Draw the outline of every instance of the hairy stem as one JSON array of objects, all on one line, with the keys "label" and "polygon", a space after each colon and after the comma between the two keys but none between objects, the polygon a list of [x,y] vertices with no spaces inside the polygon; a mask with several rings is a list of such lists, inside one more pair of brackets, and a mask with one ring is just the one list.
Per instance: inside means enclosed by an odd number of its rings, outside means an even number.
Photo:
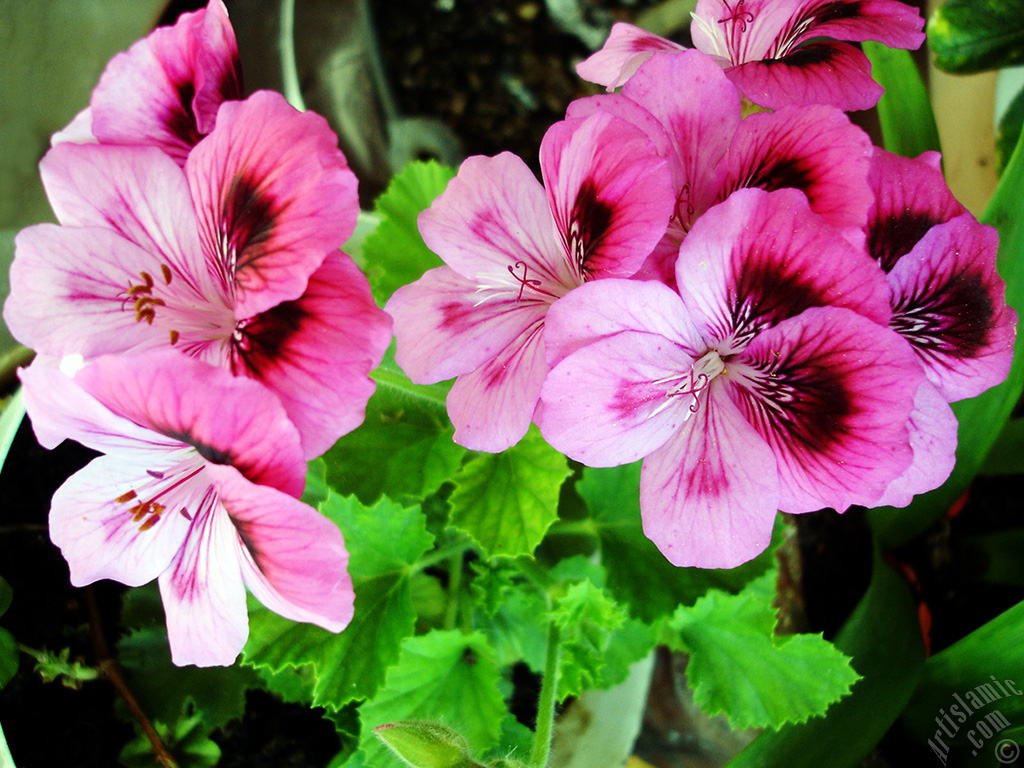
[{"label": "hairy stem", "polygon": [[539,700],[535,734],[531,760],[532,768],[546,768],[549,760],[552,739],[560,673],[560,630],[555,623],[551,622],[548,629],[547,648],[543,681]]},{"label": "hairy stem", "polygon": [[306,110],[299,83],[295,53],[294,34],[295,0],[281,0],[281,12],[279,38],[279,47],[281,59],[282,79],[282,89],[288,103],[300,111]]}]

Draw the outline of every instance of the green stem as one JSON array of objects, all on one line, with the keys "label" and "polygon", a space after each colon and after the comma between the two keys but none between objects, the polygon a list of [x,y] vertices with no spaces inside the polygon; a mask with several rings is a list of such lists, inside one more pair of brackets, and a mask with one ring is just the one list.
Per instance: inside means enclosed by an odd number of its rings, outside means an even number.
[{"label": "green stem", "polygon": [[436,550],[425,556],[411,566],[411,572],[416,573],[438,563],[449,559],[456,555],[461,558],[462,553],[473,546],[470,541],[466,539],[461,539]]},{"label": "green stem", "polygon": [[445,630],[453,630],[456,626],[459,614],[460,596],[463,568],[462,552],[450,554],[448,568],[449,575],[448,588],[448,602],[445,615],[444,626]]},{"label": "green stem", "polygon": [[554,724],[554,719],[560,673],[560,630],[553,620],[549,625],[547,643],[547,648],[543,681],[539,700],[535,734],[531,760],[532,768],[546,768],[549,760]]},{"label": "green stem", "polygon": [[382,365],[371,373],[371,377],[379,386],[400,392],[410,398],[426,404],[434,406],[442,410],[446,410],[446,403],[447,389],[438,385],[415,385],[401,372]]},{"label": "green stem", "polygon": [[0,768],[15,768],[15,764],[7,744],[3,731],[2,726],[0,726]]},{"label": "green stem", "polygon": [[282,74],[282,89],[287,101],[298,110],[304,112],[306,108],[299,83],[295,53],[294,36],[294,22],[295,0],[281,0],[281,14],[279,40]]}]

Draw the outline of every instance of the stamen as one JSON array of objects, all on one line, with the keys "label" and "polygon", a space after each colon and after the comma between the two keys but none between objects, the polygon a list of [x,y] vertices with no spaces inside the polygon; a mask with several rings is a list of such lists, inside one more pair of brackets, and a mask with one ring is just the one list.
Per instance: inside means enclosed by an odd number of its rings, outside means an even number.
[{"label": "stamen", "polygon": [[129,491],[114,499],[115,503],[125,503],[135,498],[137,494],[134,490],[129,490]]},{"label": "stamen", "polygon": [[139,527],[139,531],[142,532],[146,531],[150,529],[158,522],[160,518],[160,514],[154,514]]},{"label": "stamen", "polygon": [[[665,394],[665,400],[655,410],[648,414],[646,418],[652,418],[670,406],[674,397],[689,396],[693,398],[689,406],[689,413],[694,414],[698,412],[700,407],[700,396],[709,386],[712,380],[719,374],[725,370],[725,365],[717,351],[711,350],[693,363],[688,371],[651,382],[656,385],[677,382]],[[689,419],[689,414],[683,420]]]},{"label": "stamen", "polygon": [[179,512],[186,520],[192,521],[193,517],[184,506]]},{"label": "stamen", "polygon": [[169,267],[165,264],[161,264],[161,271],[165,284],[170,284],[172,279],[172,273]]},{"label": "stamen", "polygon": [[147,469],[146,472],[152,477],[156,479],[163,479],[165,475],[165,472],[156,471]]},{"label": "stamen", "polygon": [[170,343],[172,346],[176,344],[179,339],[180,335],[177,330],[170,330],[169,333],[170,339]]},{"label": "stamen", "polygon": [[143,271],[139,273],[143,279],[147,288],[152,289],[154,282],[152,277],[147,272]]},{"label": "stamen", "polygon": [[717,21],[723,25],[729,22],[739,23],[739,32],[747,32],[747,23],[752,23],[754,19],[754,13],[744,10],[745,0],[739,0],[734,10],[726,1],[724,4],[726,9],[732,14]]}]

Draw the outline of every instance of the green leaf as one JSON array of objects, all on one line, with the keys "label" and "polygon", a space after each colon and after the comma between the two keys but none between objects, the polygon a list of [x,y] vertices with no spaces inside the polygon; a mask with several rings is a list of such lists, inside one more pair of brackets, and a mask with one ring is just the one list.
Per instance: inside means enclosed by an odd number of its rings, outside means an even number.
[{"label": "green leaf", "polygon": [[[940,488],[917,496],[906,509],[881,508],[869,510],[869,520],[882,545],[888,548],[897,547],[922,533],[939,520],[966,489],[984,465],[987,457],[1008,419],[1024,388],[1024,356],[1017,350],[1006,381],[974,398],[953,403],[951,407],[963,428],[959,429],[955,468],[949,480]],[[999,234],[997,269],[1006,283],[1006,302],[1018,311],[1018,339],[1024,335],[1024,216],[1020,216],[1020,202],[1024,197],[1024,141],[1020,141],[981,220],[997,229]]]},{"label": "green leaf", "polygon": [[426,530],[425,519],[418,507],[402,507],[385,498],[371,507],[365,507],[352,497],[343,497],[331,492],[320,510],[339,525],[344,534],[350,557],[349,568],[356,594],[354,617],[350,625],[340,634],[333,634],[315,626],[291,622],[263,608],[252,610],[250,617],[250,636],[243,653],[245,664],[275,671],[312,663],[316,674],[313,703],[336,710],[349,701],[373,696],[383,682],[388,668],[398,660],[402,640],[413,633],[415,617],[410,594],[410,577],[413,565],[432,546],[433,538]]},{"label": "green leaf", "polygon": [[893,49],[873,41],[865,41],[861,46],[871,62],[873,78],[883,86],[885,90],[877,106],[885,147],[890,152],[907,157],[916,157],[924,151],[940,151],[939,136],[929,97],[919,71],[909,51]]},{"label": "green leaf", "polygon": [[734,729],[779,727],[785,723],[799,723],[812,716],[821,714],[833,703],[848,694],[858,675],[850,666],[848,658],[820,635],[774,636],[775,612],[773,605],[775,573],[769,572],[753,582],[739,595],[729,595],[717,590],[710,591],[691,607],[680,607],[670,621],[670,629],[676,637],[672,647],[691,653],[687,671],[696,704],[708,715],[725,714]]},{"label": "green leaf", "polygon": [[[178,719],[172,727],[158,721],[153,722],[154,727],[164,744],[180,766],[191,768],[212,768],[220,761],[221,751],[217,744],[207,737],[209,732],[201,716],[197,714],[193,717]],[[154,755],[150,741],[144,734],[140,733],[124,747],[120,755],[120,762],[127,768],[151,768],[155,763]]]},{"label": "green leaf", "polygon": [[464,736],[474,753],[481,754],[498,742],[506,708],[498,689],[500,677],[491,647],[480,633],[463,634],[457,631],[433,631],[423,636],[408,638],[404,641],[400,663],[388,672],[386,684],[373,699],[359,709],[368,763],[376,768],[401,764],[371,735],[378,726],[402,720],[426,720],[443,722]]},{"label": "green leaf", "polygon": [[305,488],[301,500],[308,505],[316,507],[327,498],[328,492],[330,487],[327,482],[327,470],[325,461],[321,458],[309,462],[307,471]]},{"label": "green leaf", "polygon": [[955,704],[969,717],[968,725],[952,734],[940,734],[949,744],[967,744],[968,726],[997,709],[1016,726],[1024,723],[1024,696],[1007,687],[1007,681],[1020,691],[1024,689],[1021,662],[1021,638],[1024,633],[1024,602],[1020,602],[951,646],[928,659],[919,685],[904,714],[904,723],[923,741],[934,737],[937,727],[936,718],[947,712],[956,717]]},{"label": "green leaf", "polygon": [[117,644],[118,659],[126,672],[131,686],[142,708],[150,718],[173,724],[185,710],[190,700],[200,714],[207,733],[245,714],[245,691],[259,682],[253,670],[237,666],[201,668],[192,666],[177,667],[171,661],[166,631],[162,625],[134,631],[120,639]]},{"label": "green leaf", "polygon": [[1020,557],[1024,549],[1024,529],[1017,528],[993,533],[964,537],[958,555],[958,559],[979,564],[968,572],[970,577],[984,582],[1024,587],[1024,558]]},{"label": "green leaf", "polygon": [[455,174],[455,170],[433,161],[411,163],[391,180],[387,189],[375,203],[375,212],[381,216],[381,224],[363,243],[363,254],[374,295],[379,303],[384,304],[397,289],[418,279],[426,270],[442,265],[440,258],[427,248],[418,230],[417,218],[445,188]]},{"label": "green leaf", "polygon": [[1024,3],[1020,0],[950,0],[935,11],[927,26],[929,48],[935,55],[935,66],[947,72],[965,74],[1011,66],[1024,62]]},{"label": "green leaf", "polygon": [[607,588],[618,601],[628,605],[631,614],[650,623],[670,614],[680,605],[691,605],[712,587],[734,593],[771,566],[781,531],[776,525],[778,535],[766,552],[744,565],[733,569],[680,568],[672,565],[643,533],[639,505],[640,462],[629,465],[602,469],[586,468],[575,488],[589,508],[601,548],[601,561],[607,573]]},{"label": "green leaf", "polygon": [[557,518],[557,509],[561,485],[571,473],[564,457],[545,442],[534,425],[518,445],[498,454],[482,454],[468,461],[455,477],[456,488],[450,499],[452,510],[451,524],[472,536],[488,554],[513,556],[532,553],[543,537],[546,530]]},{"label": "green leaf", "polygon": [[[371,504],[384,494],[401,503],[416,503],[434,492],[458,470],[466,450],[452,441],[453,430],[444,409],[444,394],[431,391],[430,398],[413,396],[415,392],[425,389],[413,384],[393,364],[386,361],[385,366],[374,373],[379,385],[368,404],[364,424],[341,438],[323,457],[327,466],[327,481],[343,494],[355,494],[364,504]],[[386,377],[390,383],[381,383],[381,377]]]},{"label": "green leaf", "polygon": [[853,667],[861,676],[848,696],[832,706],[824,716],[762,733],[729,764],[729,768],[763,768],[767,766],[785,766],[789,768],[854,768],[860,765],[903,710],[917,683],[924,660],[924,650],[915,604],[905,582],[882,558],[876,548],[872,580],[866,593],[836,638],[835,647],[852,658]]},{"label": "green leaf", "polygon": [[480,764],[472,760],[467,742],[459,733],[441,724],[428,721],[412,720],[377,726],[373,732],[383,742],[404,762],[413,768],[484,768]]},{"label": "green leaf", "polygon": [[996,164],[997,172],[1001,175],[1005,170],[1014,149],[1019,141],[1024,121],[1024,88],[1012,99],[999,119],[996,128]]},{"label": "green leaf", "polygon": [[495,651],[497,663],[504,669],[522,660],[532,670],[539,673],[543,671],[547,638],[546,627],[536,619],[544,615],[548,608],[545,595],[532,584],[521,578],[515,578],[520,572],[500,562],[488,565],[477,561],[471,565],[477,573],[470,588],[477,601],[473,624],[484,632]]},{"label": "green leaf", "polygon": [[15,638],[8,630],[0,628],[0,688],[6,685],[14,676],[18,672],[20,657],[20,652],[18,644]]},{"label": "green leaf", "polygon": [[13,599],[13,590],[7,581],[0,576],[0,616],[2,616],[9,608]]},{"label": "green leaf", "polygon": [[611,641],[612,633],[623,625],[626,619],[625,610],[611,599],[606,592],[589,581],[581,581],[570,586],[564,595],[557,599],[547,618],[560,629],[561,645],[561,666],[559,680],[558,699],[562,700],[571,695],[576,695],[588,688],[598,687],[601,671],[605,665],[605,656]]}]

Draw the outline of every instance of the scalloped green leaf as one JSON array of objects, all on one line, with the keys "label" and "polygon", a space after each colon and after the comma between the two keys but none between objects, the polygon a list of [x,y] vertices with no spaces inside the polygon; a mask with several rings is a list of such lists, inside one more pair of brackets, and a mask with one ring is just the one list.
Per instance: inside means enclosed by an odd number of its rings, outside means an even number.
[{"label": "scalloped green leaf", "polygon": [[602,469],[586,468],[575,488],[590,510],[592,523],[600,543],[601,557],[607,576],[607,589],[620,602],[629,606],[630,614],[651,623],[670,614],[680,605],[691,605],[712,587],[734,593],[771,566],[781,533],[777,525],[772,546],[752,561],[734,569],[713,569],[683,568],[672,565],[643,533],[639,504],[639,481],[641,464],[637,463]]},{"label": "scalloped green leaf", "polygon": [[680,607],[669,622],[672,647],[690,654],[687,672],[696,703],[708,715],[725,714],[733,728],[777,728],[786,723],[798,723],[825,712],[830,705],[847,695],[859,676],[850,665],[850,659],[819,634],[774,636],[775,612],[772,603],[775,573],[770,572],[752,582],[742,593],[733,596],[713,589],[690,607]]},{"label": "scalloped green leaf", "polygon": [[877,105],[877,109],[885,146],[888,151],[907,157],[916,157],[926,150],[940,151],[940,142],[937,126],[928,93],[916,64],[909,51],[889,48],[883,44],[866,40],[861,46],[872,64],[872,77],[886,89]]},{"label": "scalloped green leaf", "polygon": [[935,57],[935,66],[947,72],[965,74],[1011,66],[1024,62],[1024,2],[1020,0],[949,0],[934,12],[927,25],[928,44]]},{"label": "scalloped green leaf", "polygon": [[349,701],[371,697],[383,683],[389,667],[397,662],[403,640],[414,632],[415,615],[409,590],[412,567],[433,544],[433,537],[426,529],[426,518],[418,507],[403,507],[385,498],[368,508],[357,500],[331,492],[319,509],[343,530],[350,557],[349,568],[356,594],[354,619],[344,631],[336,635],[313,625],[294,623],[260,607],[250,612],[250,636],[243,653],[244,663],[275,672],[312,663],[316,676],[313,704],[336,710]]},{"label": "scalloped green leaf", "polygon": [[378,726],[404,720],[422,720],[442,722],[462,735],[474,754],[482,754],[499,742],[506,710],[499,688],[500,675],[491,646],[480,632],[465,634],[458,631],[433,631],[425,635],[408,638],[403,643],[401,661],[388,672],[386,684],[373,699],[360,708],[364,750],[368,758],[367,763],[377,768],[399,767],[403,764],[372,735]]},{"label": "scalloped green leaf", "polygon": [[392,179],[386,190],[375,202],[375,211],[381,218],[381,224],[363,243],[363,256],[375,298],[382,304],[400,287],[416,280],[427,270],[442,265],[442,260],[426,246],[418,230],[417,218],[446,187],[456,170],[433,161],[411,163]]},{"label": "scalloped green leaf", "polygon": [[540,542],[549,526],[556,520],[560,490],[563,482],[571,473],[565,458],[546,443],[535,426],[531,426],[529,432],[518,444],[499,454],[481,454],[468,461],[454,477],[456,487],[450,498],[452,525],[468,533],[490,556],[531,554]]},{"label": "scalloped green leaf", "polygon": [[17,641],[9,631],[0,627],[0,688],[6,685],[14,676],[18,671],[20,660],[20,652]]}]

